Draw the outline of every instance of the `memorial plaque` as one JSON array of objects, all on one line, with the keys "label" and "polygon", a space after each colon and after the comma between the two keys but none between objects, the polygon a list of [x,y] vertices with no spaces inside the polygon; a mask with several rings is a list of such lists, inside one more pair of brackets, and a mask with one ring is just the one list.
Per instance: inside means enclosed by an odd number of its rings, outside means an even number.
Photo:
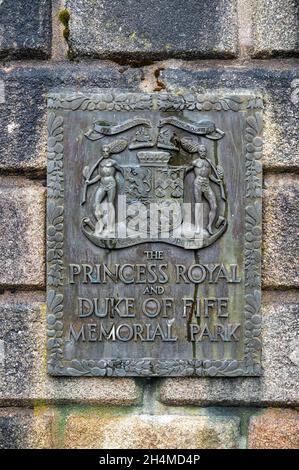
[{"label": "memorial plaque", "polygon": [[262,99],[249,91],[231,95],[220,91],[210,94],[133,93],[117,90],[67,91],[51,93],[48,100],[49,153],[48,157],[47,258],[48,312],[48,372],[53,375],[86,376],[256,376],[261,374],[260,308],[261,212],[262,168],[261,162],[262,140]]}]

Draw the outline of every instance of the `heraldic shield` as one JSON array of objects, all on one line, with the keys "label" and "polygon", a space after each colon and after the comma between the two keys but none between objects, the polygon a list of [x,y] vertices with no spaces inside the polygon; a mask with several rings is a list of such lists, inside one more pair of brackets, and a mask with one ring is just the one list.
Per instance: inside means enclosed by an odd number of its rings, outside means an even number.
[{"label": "heraldic shield", "polygon": [[83,173],[84,182],[82,192],[81,205],[85,212],[81,222],[81,227],[84,234],[94,245],[109,249],[117,249],[147,242],[162,242],[188,249],[199,249],[210,245],[225,232],[227,225],[226,215],[227,207],[225,184],[221,162],[218,162],[217,141],[225,135],[212,121],[195,122],[175,116],[157,117],[150,119],[136,116],[131,119],[116,123],[104,122],[94,122],[92,127],[85,132],[85,138],[99,145],[99,154],[92,165],[84,168]]}]

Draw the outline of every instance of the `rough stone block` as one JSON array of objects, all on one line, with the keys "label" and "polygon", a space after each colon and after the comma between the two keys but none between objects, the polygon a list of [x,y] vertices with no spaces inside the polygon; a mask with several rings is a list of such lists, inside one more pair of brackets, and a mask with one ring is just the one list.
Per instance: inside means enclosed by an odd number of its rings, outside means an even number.
[{"label": "rough stone block", "polygon": [[0,3],[0,58],[24,58],[28,57],[37,58],[45,58],[49,57],[51,48],[51,2],[48,0],[32,0],[29,2],[22,0],[2,0]]},{"label": "rough stone block", "polygon": [[160,449],[173,449],[236,448],[239,435],[239,422],[237,418],[224,418],[220,417],[167,415],[162,416],[142,415],[135,416],[103,418],[95,416],[83,416],[72,414],[67,419],[65,429],[65,436],[64,447],[70,448],[135,449],[139,448]]},{"label": "rough stone block", "polygon": [[178,0],[167,1],[143,0],[136,1],[124,0],[120,2],[116,0],[66,0],[65,3],[70,13],[69,29],[70,28],[69,44],[71,52],[74,56],[106,58],[121,61],[131,60],[141,62],[170,57],[190,58],[201,57],[234,57],[237,49],[237,18],[235,1],[223,2],[219,0],[189,0],[185,2]]},{"label": "rough stone block", "polygon": [[187,404],[198,405],[211,405],[215,404],[222,405],[291,405],[295,406],[299,404],[299,392],[298,388],[299,372],[299,302],[292,299],[286,294],[275,294],[275,301],[264,300],[264,305],[262,309],[262,340],[263,344],[262,363],[264,370],[264,376],[257,378],[232,378],[220,379],[216,377],[213,381],[209,378],[189,379],[166,379],[161,388],[160,393],[161,400],[166,404],[181,405]]},{"label": "rough stone block", "polygon": [[12,296],[3,295],[0,299],[0,339],[3,343],[0,349],[0,406],[29,405],[39,403],[72,403],[114,405],[132,405],[140,402],[140,392],[134,381],[130,379],[90,378],[55,378],[48,375],[46,369],[46,307],[42,300],[42,295],[19,293]]},{"label": "rough stone block", "polygon": [[298,216],[299,198],[299,178],[295,175],[273,175],[266,178],[265,183],[263,212],[264,210],[263,225],[263,256],[262,277],[264,286],[268,286],[278,288],[299,288],[299,282],[298,258],[299,248],[299,220]]},{"label": "rough stone block", "polygon": [[39,184],[34,184],[22,179],[17,178],[3,177],[0,181],[0,229],[1,233],[0,244],[0,285],[5,286],[41,286],[45,284],[44,274],[45,272],[44,226],[45,212],[45,189]]},{"label": "rough stone block", "polygon": [[13,408],[0,408],[0,449],[21,449],[32,448],[41,449],[52,448],[54,445],[54,416],[53,412],[48,410],[35,412],[37,411],[31,409]]},{"label": "rough stone block", "polygon": [[166,68],[160,72],[159,81],[165,86],[167,91],[182,93],[192,91],[203,93],[216,88],[235,91],[239,89],[249,89],[256,90],[262,94],[264,99],[264,140],[263,163],[265,168],[275,170],[286,169],[296,169],[299,165],[299,143],[298,139],[299,127],[299,70],[298,63],[291,60],[273,61],[270,66],[257,60],[253,68],[245,66],[241,67],[229,66],[223,63],[216,67],[204,66],[199,70],[197,65],[179,69]]},{"label": "rough stone block", "polygon": [[261,414],[251,418],[249,426],[248,446],[252,449],[299,449],[299,412],[292,410],[268,409]]},{"label": "rough stone block", "polygon": [[83,64],[78,65],[61,63],[54,67],[50,64],[38,65],[35,62],[34,66],[29,64],[25,66],[11,64],[6,68],[0,68],[0,169],[11,170],[44,171],[46,166],[47,138],[46,119],[46,97],[48,92],[56,87],[60,89],[72,87],[126,88],[130,89],[138,86],[142,71],[113,67],[109,68],[92,65],[87,66]]},{"label": "rough stone block", "polygon": [[261,57],[265,58],[271,56],[284,55],[296,55],[299,51],[299,37],[298,33],[299,23],[299,4],[298,0],[258,0],[254,2],[253,27],[253,45],[254,43],[253,53],[255,57]]}]

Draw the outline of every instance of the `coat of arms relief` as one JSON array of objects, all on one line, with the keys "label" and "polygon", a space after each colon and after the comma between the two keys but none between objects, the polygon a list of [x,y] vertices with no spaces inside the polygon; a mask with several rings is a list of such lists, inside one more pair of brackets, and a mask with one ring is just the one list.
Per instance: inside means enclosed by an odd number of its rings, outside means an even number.
[{"label": "coat of arms relief", "polygon": [[86,237],[95,245],[104,248],[121,248],[147,242],[157,241],[179,246],[186,249],[199,249],[210,245],[224,233],[227,227],[227,204],[224,174],[217,150],[217,141],[224,137],[224,132],[210,120],[193,121],[185,117],[179,117],[172,115],[153,115],[151,120],[135,113],[134,118],[122,120],[116,122],[96,121],[84,133],[85,138],[94,142],[98,154],[93,163],[84,167],[81,205],[85,212],[81,222],[81,228]]}]

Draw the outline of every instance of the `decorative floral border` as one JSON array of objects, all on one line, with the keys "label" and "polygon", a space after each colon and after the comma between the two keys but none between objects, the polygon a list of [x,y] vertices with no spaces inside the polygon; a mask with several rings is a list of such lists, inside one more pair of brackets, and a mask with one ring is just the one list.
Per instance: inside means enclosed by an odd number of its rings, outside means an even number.
[{"label": "decorative floral border", "polygon": [[127,111],[142,110],[177,111],[187,110],[210,111],[232,111],[236,112],[253,109],[263,109],[263,102],[261,97],[249,92],[243,92],[237,95],[231,94],[225,94],[221,95],[209,94],[205,95],[197,93],[172,94],[166,93],[150,93],[110,92],[106,90],[100,90],[96,93],[82,92],[56,93],[50,94],[48,100],[48,108],[52,110],[75,110],[91,111],[95,110],[102,111]]},{"label": "decorative floral border", "polygon": [[245,233],[245,306],[244,310],[245,320],[245,325],[244,357],[246,372],[253,375],[259,375],[262,373],[261,364],[261,322],[262,320],[260,312],[261,304],[261,252],[262,230],[261,224],[262,218],[262,206],[261,202],[262,190],[262,166],[261,162],[263,141],[262,138],[262,114],[258,111],[247,117],[246,122],[247,126],[245,130],[245,176],[246,182]]},{"label": "decorative floral border", "polygon": [[[53,375],[86,376],[191,376],[228,377],[261,375],[261,317],[260,313],[261,297],[261,213],[262,167],[260,160],[262,153],[262,117],[261,110],[263,106],[261,97],[249,92],[241,95],[204,95],[195,94],[173,95],[166,93],[149,94],[100,91],[96,94],[72,92],[68,94],[62,93],[50,94],[48,102],[49,113],[48,120],[48,201],[47,224],[47,262],[48,308],[47,316],[48,328],[48,372]],[[54,112],[58,110],[136,110],[157,109],[161,111],[200,110],[207,111],[247,111],[244,148],[245,162],[245,257],[244,360],[161,360],[148,358],[140,359],[123,359],[81,360],[63,361],[63,214],[64,210],[63,179],[63,118]]]},{"label": "decorative floral border", "polygon": [[54,375],[62,373],[63,369],[63,304],[63,233],[64,211],[63,162],[63,118],[50,111],[48,118],[48,177],[47,184],[48,188],[47,199],[47,284],[48,288],[47,297],[47,311],[48,339],[47,343],[48,353],[48,372]]}]

